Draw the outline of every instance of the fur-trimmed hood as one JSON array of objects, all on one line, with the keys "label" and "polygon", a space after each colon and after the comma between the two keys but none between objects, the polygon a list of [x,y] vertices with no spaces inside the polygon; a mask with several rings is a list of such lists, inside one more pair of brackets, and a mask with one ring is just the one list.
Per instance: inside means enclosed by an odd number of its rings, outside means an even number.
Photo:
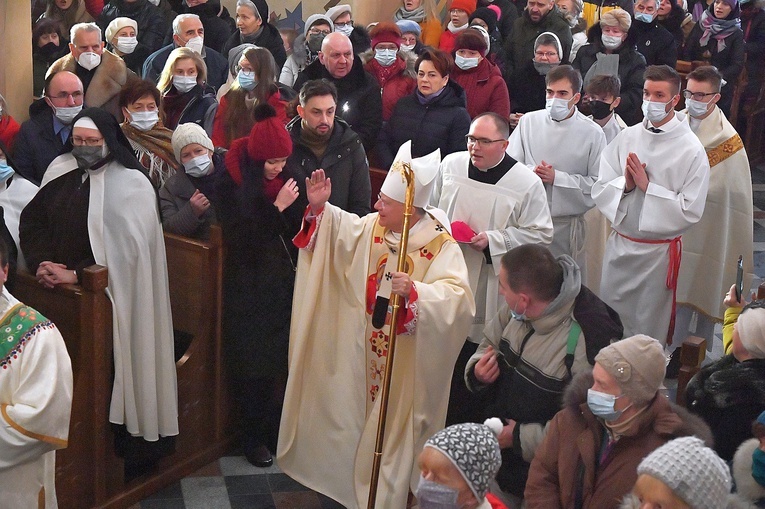
[{"label": "fur-trimmed hood", "polygon": [[733,458],[731,471],[738,495],[743,499],[751,503],[755,503],[760,500],[765,499],[765,488],[755,481],[752,475],[753,453],[759,446],[759,440],[756,438],[751,438],[740,445]]},{"label": "fur-trimmed hood", "polygon": [[[718,509],[749,509],[751,506],[735,494],[728,495],[726,507]],[[640,501],[636,496],[629,494],[623,499],[619,509],[640,509]]]}]

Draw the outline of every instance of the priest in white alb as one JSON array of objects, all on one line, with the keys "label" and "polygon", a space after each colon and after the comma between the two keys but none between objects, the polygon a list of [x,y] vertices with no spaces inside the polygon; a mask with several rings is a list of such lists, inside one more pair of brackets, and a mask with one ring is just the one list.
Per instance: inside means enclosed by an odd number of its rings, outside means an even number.
[{"label": "priest in white alb", "polygon": [[680,120],[674,110],[680,98],[680,77],[674,69],[663,65],[649,67],[645,73],[643,111],[645,118],[641,123],[623,130],[606,148],[601,159],[599,179],[592,188],[592,198],[614,229],[607,242],[602,273],[600,297],[618,312],[624,326],[624,335],[646,334],[665,343],[670,339],[675,306],[674,299],[681,254],[681,235],[701,219],[709,182],[709,164],[703,147],[686,122]]},{"label": "priest in white alb", "polygon": [[[290,337],[289,372],[277,452],[277,465],[292,478],[352,509],[367,506],[380,403],[379,395],[388,354],[389,327],[388,302],[393,292],[402,297],[379,482],[377,489],[377,508],[405,508],[409,491],[417,488],[420,472],[415,460],[427,439],[444,425],[452,368],[469,329],[475,309],[462,252],[450,234],[444,214],[426,208],[438,170],[439,152],[412,161],[409,141],[403,145],[374,205],[377,212],[361,218],[329,204],[331,181],[318,169],[306,181],[308,205],[302,231],[293,240],[300,249]],[[410,162],[415,175],[414,211],[410,223],[405,272],[395,272],[404,215],[405,186],[400,170],[404,162]]]},{"label": "priest in white alb", "polygon": [[692,71],[687,77],[686,96],[686,121],[704,146],[711,169],[706,205],[702,219],[683,236],[682,264],[679,272],[677,324],[673,344],[679,345],[690,335],[706,338],[709,348],[712,344],[715,323],[722,323],[724,316],[723,296],[736,281],[738,256],[743,255],[744,273],[744,288],[747,292],[753,276],[753,207],[751,173],[747,155],[740,137],[718,106],[722,76],[714,66],[702,66]]},{"label": "priest in white alb", "polygon": [[553,241],[550,250],[556,257],[565,254],[572,256],[580,267],[584,278],[586,273],[584,213],[595,206],[591,196],[592,185],[597,180],[600,155],[607,143],[602,128],[577,110],[576,105],[581,97],[582,78],[579,72],[568,65],[561,65],[552,69],[546,76],[546,109],[524,114],[509,139],[508,154],[534,171],[545,185],[554,227]]}]

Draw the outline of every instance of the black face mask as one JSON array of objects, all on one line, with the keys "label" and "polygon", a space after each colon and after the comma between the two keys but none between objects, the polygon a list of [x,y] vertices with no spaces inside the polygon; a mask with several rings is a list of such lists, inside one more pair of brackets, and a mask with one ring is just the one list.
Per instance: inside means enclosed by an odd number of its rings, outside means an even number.
[{"label": "black face mask", "polygon": [[308,49],[313,53],[316,53],[321,50],[321,46],[324,38],[325,38],[325,34],[321,33],[319,34],[309,34],[307,42]]},{"label": "black face mask", "polygon": [[47,56],[51,56],[59,50],[59,46],[52,42],[50,42],[38,48],[38,50],[42,55]]},{"label": "black face mask", "polygon": [[592,114],[593,118],[597,120],[601,120],[605,118],[612,113],[611,104],[601,101],[597,100],[593,100],[588,103]]}]

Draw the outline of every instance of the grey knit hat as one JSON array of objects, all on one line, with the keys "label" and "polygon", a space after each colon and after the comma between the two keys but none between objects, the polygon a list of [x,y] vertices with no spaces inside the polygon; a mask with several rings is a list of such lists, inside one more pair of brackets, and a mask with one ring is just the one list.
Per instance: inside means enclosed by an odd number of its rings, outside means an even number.
[{"label": "grey knit hat", "polygon": [[662,345],[656,340],[646,335],[637,335],[615,342],[602,349],[595,358],[596,362],[616,380],[623,393],[627,395],[634,403],[639,404],[651,401],[662,385],[665,375],[666,361]]},{"label": "grey knit hat", "polygon": [[727,501],[731,488],[731,476],[727,464],[711,449],[705,446],[698,437],[683,437],[668,442],[654,451],[641,461],[637,469],[638,475],[646,474],[662,482],[678,497],[695,509],[719,509],[727,506]]},{"label": "grey knit hat", "polygon": [[431,447],[443,453],[458,470],[467,483],[477,500],[481,502],[488,491],[490,482],[496,475],[501,465],[501,453],[497,437],[502,429],[502,422],[496,418],[486,420],[486,424],[466,423],[452,425],[438,432],[427,440],[424,447]]},{"label": "grey knit hat", "polygon": [[304,36],[307,37],[308,36],[308,32],[316,23],[323,24],[327,24],[330,28],[330,32],[334,31],[334,24],[331,19],[327,16],[323,14],[313,14],[309,16],[304,25]]},{"label": "grey knit hat", "polygon": [[196,143],[210,150],[214,150],[214,145],[203,128],[195,123],[185,123],[177,126],[172,136],[171,142],[176,160],[180,162],[181,158],[181,152],[183,148],[190,144]]}]

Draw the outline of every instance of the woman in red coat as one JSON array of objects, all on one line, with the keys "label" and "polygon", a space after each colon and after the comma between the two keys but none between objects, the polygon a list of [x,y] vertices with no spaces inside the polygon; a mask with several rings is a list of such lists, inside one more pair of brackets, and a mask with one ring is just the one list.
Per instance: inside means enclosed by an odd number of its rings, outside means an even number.
[{"label": "woman in red coat", "polygon": [[400,29],[394,22],[379,22],[370,32],[374,57],[365,66],[365,70],[375,76],[381,88],[383,107],[383,121],[387,122],[390,118],[394,108],[399,99],[412,93],[416,86],[414,66],[415,59],[413,53],[400,51],[402,36]]},{"label": "woman in red coat", "polygon": [[471,118],[485,112],[494,112],[505,118],[509,118],[510,110],[510,99],[507,86],[498,67],[486,58],[489,46],[489,37],[485,30],[481,27],[472,26],[458,35],[455,41],[454,57],[456,66],[451,78],[465,90],[467,102],[467,110]]}]

